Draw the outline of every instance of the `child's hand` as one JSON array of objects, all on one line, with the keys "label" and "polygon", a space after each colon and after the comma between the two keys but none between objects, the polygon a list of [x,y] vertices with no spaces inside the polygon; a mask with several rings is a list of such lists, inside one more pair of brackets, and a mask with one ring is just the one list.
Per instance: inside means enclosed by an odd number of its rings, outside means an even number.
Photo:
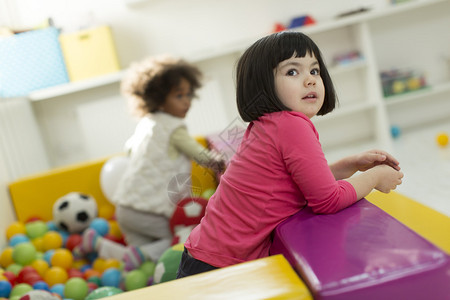
[{"label": "child's hand", "polygon": [[379,165],[373,168],[373,171],[377,172],[378,182],[374,188],[379,191],[384,193],[388,193],[392,190],[396,189],[396,187],[402,183],[403,173],[385,164]]},{"label": "child's hand", "polygon": [[399,163],[393,156],[388,153],[384,151],[378,150],[371,150],[355,155],[353,160],[354,166],[358,171],[365,171],[378,165],[387,165],[398,171],[400,170]]}]

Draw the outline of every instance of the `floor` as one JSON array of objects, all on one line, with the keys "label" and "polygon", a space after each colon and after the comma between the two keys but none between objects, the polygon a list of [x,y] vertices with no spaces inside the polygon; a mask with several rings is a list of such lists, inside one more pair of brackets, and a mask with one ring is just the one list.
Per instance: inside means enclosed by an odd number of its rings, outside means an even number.
[{"label": "floor", "polygon": [[[403,183],[396,190],[396,191],[445,215],[450,217],[450,143],[445,147],[440,147],[436,141],[436,137],[439,133],[444,132],[450,137],[450,121],[448,122],[442,122],[436,125],[428,125],[422,128],[416,128],[408,132],[401,132],[399,136],[394,140],[392,154],[400,161],[400,165],[404,174]],[[330,162],[349,154],[364,151],[373,148],[369,143],[342,149],[328,153],[325,148],[325,154]]]}]

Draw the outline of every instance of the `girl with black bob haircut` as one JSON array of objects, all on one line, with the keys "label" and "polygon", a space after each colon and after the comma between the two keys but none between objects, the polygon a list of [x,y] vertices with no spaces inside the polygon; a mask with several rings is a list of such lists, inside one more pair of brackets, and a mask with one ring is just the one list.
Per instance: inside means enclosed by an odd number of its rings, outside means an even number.
[{"label": "girl with black bob haircut", "polygon": [[316,44],[305,34],[298,32],[280,32],[268,36],[258,41],[242,55],[237,65],[236,78],[236,95],[238,110],[242,119],[247,122],[254,121],[264,114],[278,111],[291,110],[282,103],[276,94],[273,71],[279,63],[293,56],[298,57],[303,57],[307,54],[314,55],[319,62],[320,74],[325,87],[325,96],[323,104],[317,115],[324,115],[334,110],[338,101],[332,81],[324,62],[320,51]]}]

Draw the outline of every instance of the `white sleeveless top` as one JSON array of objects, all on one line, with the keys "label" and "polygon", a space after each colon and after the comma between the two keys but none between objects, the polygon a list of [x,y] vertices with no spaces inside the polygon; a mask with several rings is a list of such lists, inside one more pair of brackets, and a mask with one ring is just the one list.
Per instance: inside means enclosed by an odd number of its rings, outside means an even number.
[{"label": "white sleeveless top", "polygon": [[113,200],[115,204],[124,206],[143,211],[164,215],[170,218],[177,202],[191,195],[191,185],[190,181],[191,167],[191,160],[182,154],[175,159],[169,158],[168,152],[171,135],[175,129],[186,126],[182,119],[160,112],[146,115],[140,120],[132,137],[127,141],[126,146],[130,151],[130,160],[127,168],[116,190]]}]

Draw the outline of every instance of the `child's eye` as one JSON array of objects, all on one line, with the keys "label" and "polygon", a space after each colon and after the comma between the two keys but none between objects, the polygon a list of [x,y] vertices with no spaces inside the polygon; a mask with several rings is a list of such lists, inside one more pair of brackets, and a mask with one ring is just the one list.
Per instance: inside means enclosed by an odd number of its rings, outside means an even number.
[{"label": "child's eye", "polygon": [[293,69],[289,69],[291,70],[288,70],[286,74],[289,76],[294,76],[300,74],[296,71],[298,70]]},{"label": "child's eye", "polygon": [[318,68],[314,68],[316,69],[311,70],[311,75],[320,75],[320,70]]}]

